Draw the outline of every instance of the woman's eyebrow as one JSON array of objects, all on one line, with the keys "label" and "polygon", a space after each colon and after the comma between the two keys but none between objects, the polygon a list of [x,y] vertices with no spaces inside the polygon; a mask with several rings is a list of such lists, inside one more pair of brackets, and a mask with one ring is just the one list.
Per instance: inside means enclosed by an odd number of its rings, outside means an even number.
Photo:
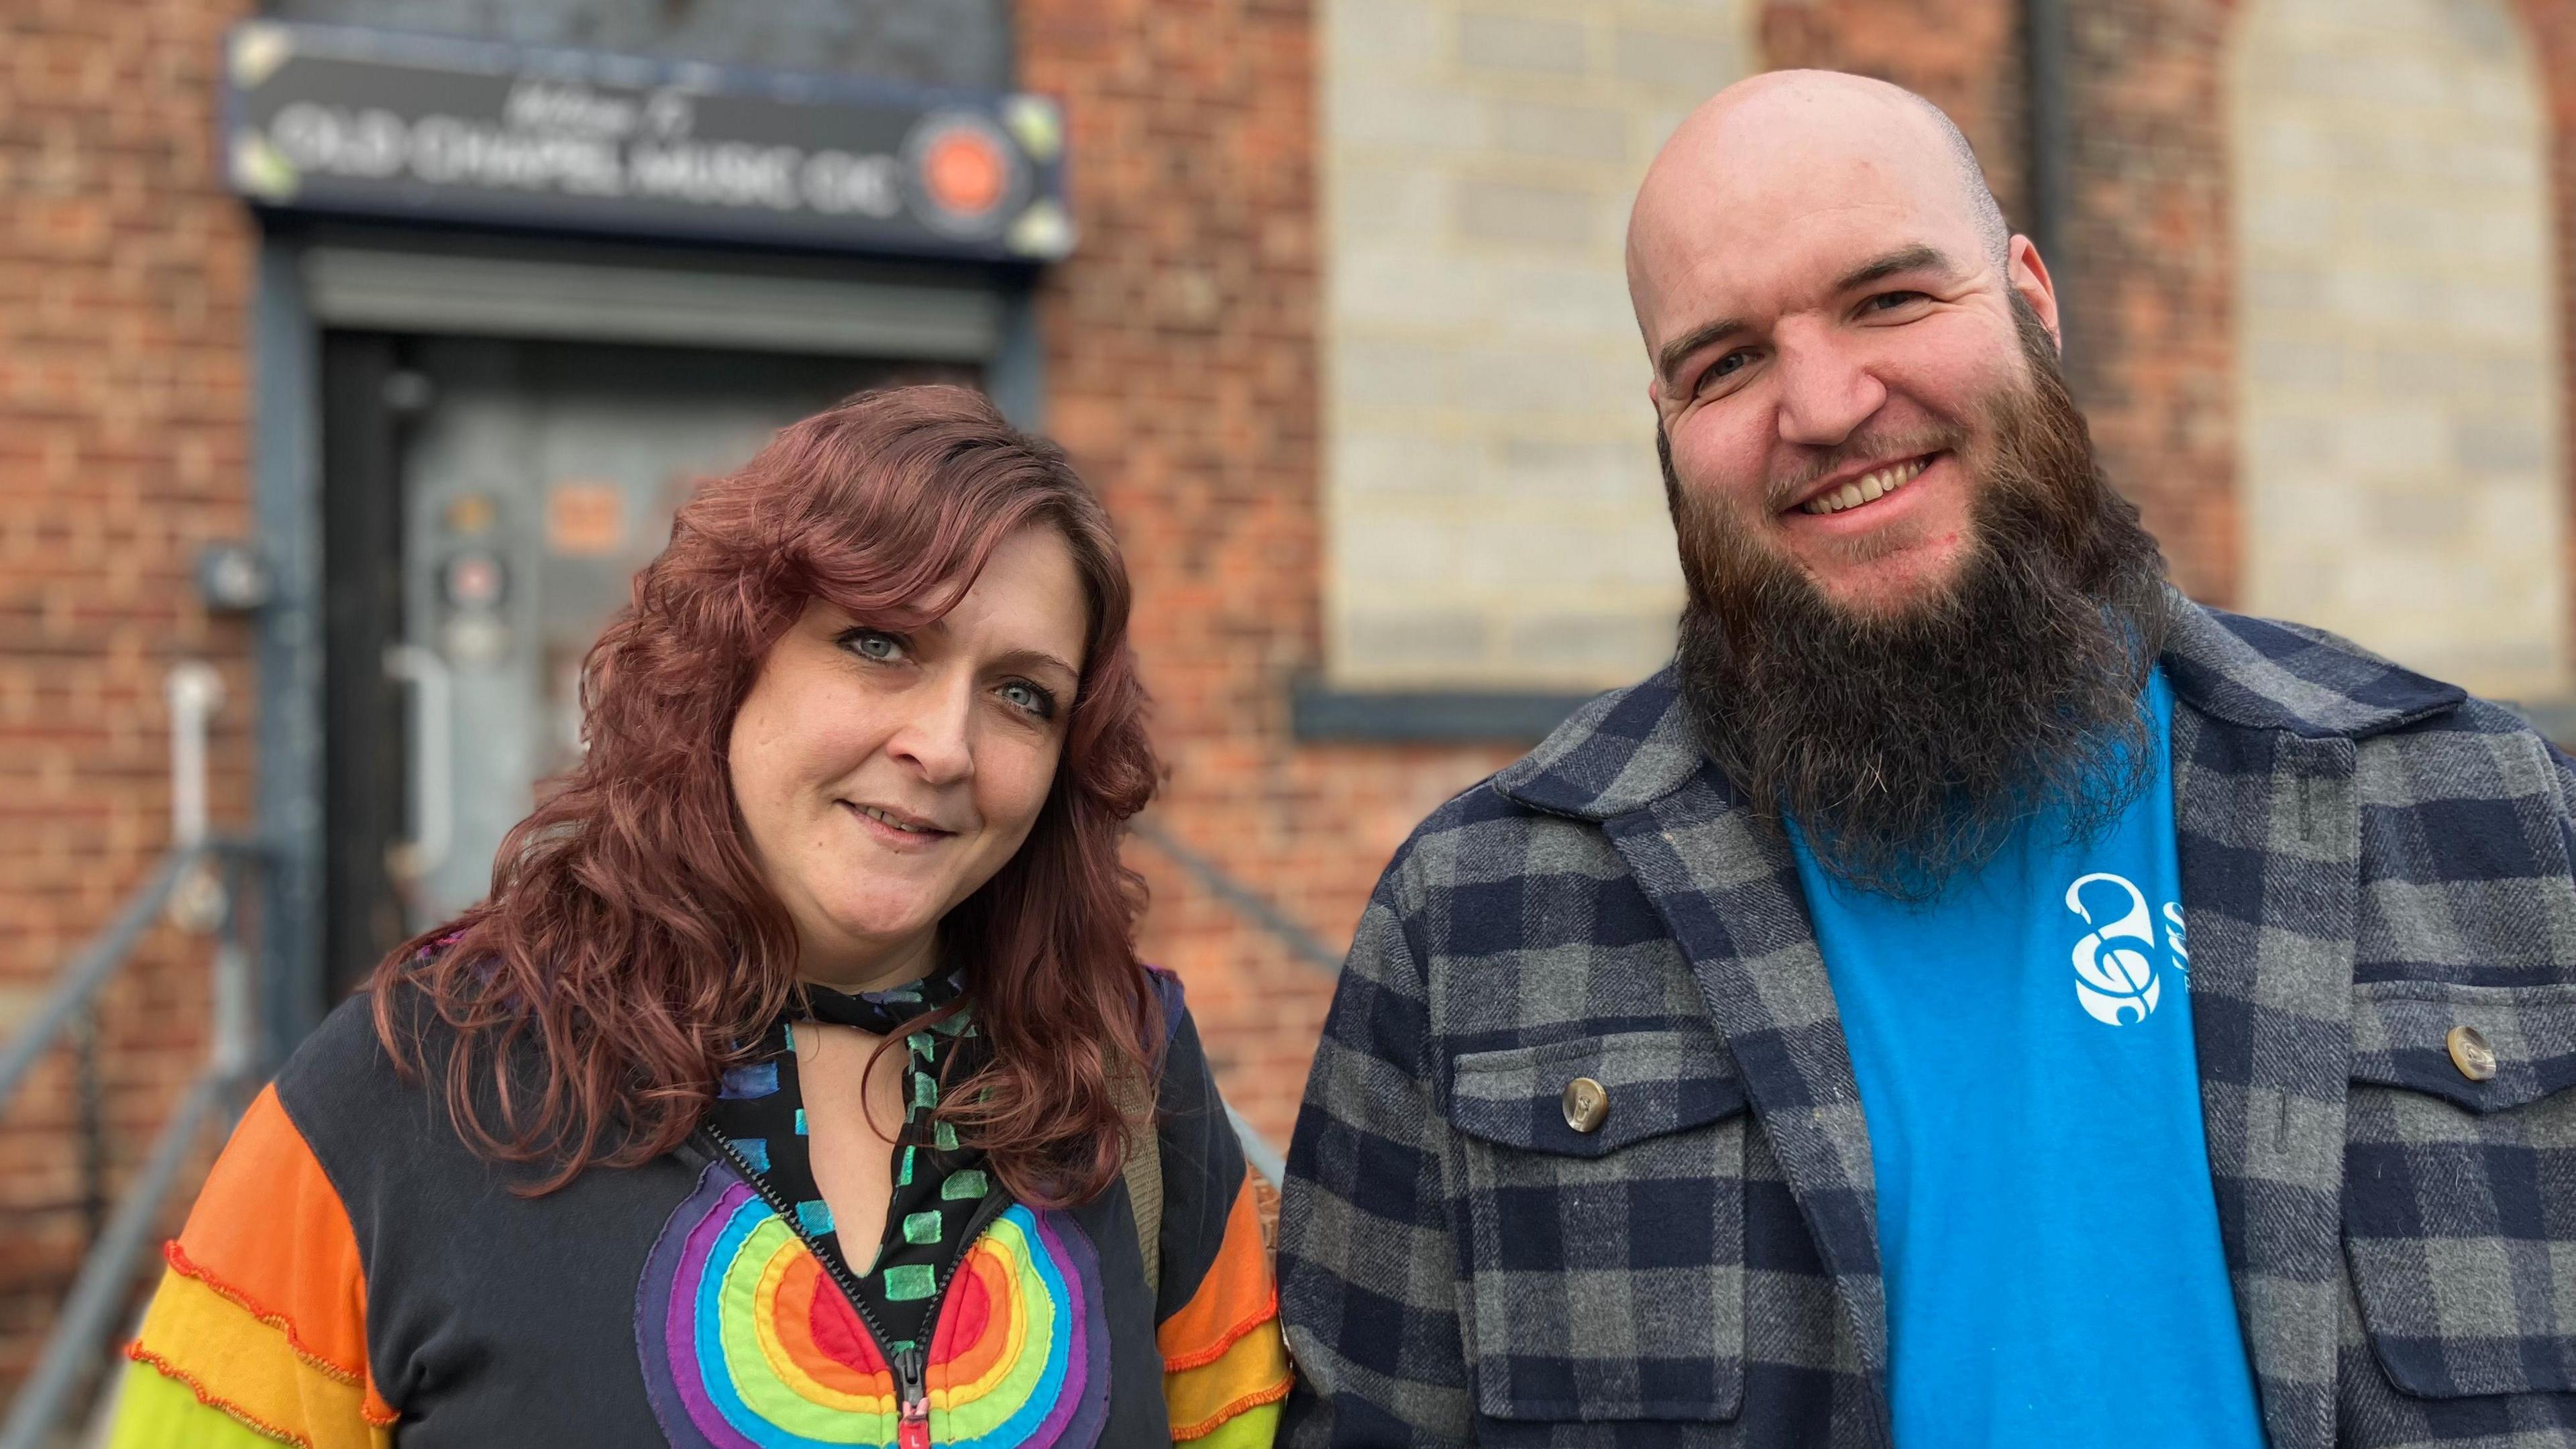
[{"label": "woman's eyebrow", "polygon": [[1004,652],[994,657],[991,663],[992,667],[1005,670],[1036,671],[1052,670],[1059,672],[1068,678],[1078,680],[1081,672],[1059,656],[1047,651],[1036,649],[1018,649]]}]

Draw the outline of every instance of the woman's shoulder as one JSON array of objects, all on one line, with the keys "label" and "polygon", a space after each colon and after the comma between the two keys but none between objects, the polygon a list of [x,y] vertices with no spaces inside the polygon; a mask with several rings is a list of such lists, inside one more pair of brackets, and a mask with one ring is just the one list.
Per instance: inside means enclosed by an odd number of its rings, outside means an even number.
[{"label": "woman's shoulder", "polygon": [[1158,1005],[1166,1040],[1187,1016],[1185,987],[1177,973],[1167,968],[1146,963],[1143,968]]},{"label": "woman's shoulder", "polygon": [[1159,1109],[1167,1118],[1176,1106],[1186,1107],[1214,1089],[1181,978],[1168,969],[1148,964],[1145,968],[1157,1002],[1160,1040],[1152,1045],[1157,1053]]},{"label": "woman's shoulder", "polygon": [[[356,992],[334,1008],[312,1032],[290,1052],[274,1080],[288,1112],[301,1118],[307,1112],[365,1114],[389,1093],[417,1093],[418,1079],[406,1076],[389,1053],[378,1030],[375,988]],[[435,1014],[417,1001],[417,993],[397,990],[394,1015],[396,1028],[415,1032],[427,1047],[445,1030]]]},{"label": "woman's shoulder", "polygon": [[1201,1179],[1194,1190],[1220,1199],[1229,1197],[1245,1166],[1225,1104],[1177,976],[1150,967],[1163,1008],[1163,1039],[1160,1053],[1156,1113],[1169,1194],[1177,1196],[1192,1190],[1170,1179],[1176,1174]]},{"label": "woman's shoulder", "polygon": [[409,1179],[451,1157],[460,1171],[471,1167],[471,1157],[447,1119],[438,1078],[454,1034],[419,992],[397,985],[388,999],[387,1021],[398,1039],[412,1044],[411,1071],[397,1061],[379,1032],[376,992],[363,990],[343,1002],[286,1058],[273,1083],[280,1106],[328,1172],[348,1191],[391,1187],[381,1180],[394,1171]]}]

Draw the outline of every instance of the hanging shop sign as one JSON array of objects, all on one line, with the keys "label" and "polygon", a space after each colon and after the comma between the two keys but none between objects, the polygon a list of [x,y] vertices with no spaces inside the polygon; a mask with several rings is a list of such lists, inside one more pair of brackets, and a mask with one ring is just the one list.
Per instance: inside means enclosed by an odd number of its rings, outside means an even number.
[{"label": "hanging shop sign", "polygon": [[257,20],[237,27],[228,38],[227,157],[232,186],[255,204],[277,209],[1000,260],[1049,261],[1069,252],[1074,236],[1063,198],[1063,121],[1054,102],[1032,95],[919,90],[841,76],[781,72]]}]

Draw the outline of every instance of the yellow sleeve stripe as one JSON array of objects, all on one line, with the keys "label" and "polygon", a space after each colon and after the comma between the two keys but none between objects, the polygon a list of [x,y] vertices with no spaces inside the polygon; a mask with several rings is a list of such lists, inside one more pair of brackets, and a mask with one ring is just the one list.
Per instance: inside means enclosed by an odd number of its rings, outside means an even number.
[{"label": "yellow sleeve stripe", "polygon": [[205,1401],[184,1381],[164,1375],[148,1362],[138,1361],[127,1364],[120,1387],[115,1422],[106,1449],[268,1449],[276,1443],[296,1443],[295,1438],[248,1425]]},{"label": "yellow sleeve stripe", "polygon": [[343,1367],[322,1356],[303,1340],[295,1325],[285,1315],[267,1311],[247,1294],[189,1260],[181,1243],[174,1240],[165,1245],[164,1256],[169,1269],[180,1276],[202,1284],[261,1323],[280,1332],[298,1359],[336,1381],[358,1386],[362,1381],[364,1372]]},{"label": "yellow sleeve stripe", "polygon": [[1226,1420],[1206,1435],[1189,1440],[1194,1449],[1269,1449],[1274,1441],[1282,1411],[1282,1405],[1275,1401],[1253,1406]]},{"label": "yellow sleeve stripe", "polygon": [[299,1353],[287,1333],[201,1280],[176,1271],[166,1271],[129,1357],[186,1386],[200,1403],[276,1441],[316,1449],[370,1449],[387,1442],[382,1426],[369,1423],[363,1386]]},{"label": "yellow sleeve stripe", "polygon": [[1238,1336],[1220,1357],[1202,1366],[1165,1374],[1165,1396],[1175,1441],[1204,1439],[1248,1410],[1285,1399],[1291,1385],[1291,1370],[1275,1319]]}]

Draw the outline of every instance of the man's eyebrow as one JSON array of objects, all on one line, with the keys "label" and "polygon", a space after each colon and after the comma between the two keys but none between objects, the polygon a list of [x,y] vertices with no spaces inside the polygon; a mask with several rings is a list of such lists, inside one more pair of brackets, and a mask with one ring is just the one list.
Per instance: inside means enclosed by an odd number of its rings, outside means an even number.
[{"label": "man's eyebrow", "polygon": [[1742,318],[1727,318],[1700,325],[1667,344],[1657,354],[1656,373],[1668,386],[1677,383],[1677,371],[1689,356],[1733,334],[1747,330],[1748,325]]},{"label": "man's eyebrow", "polygon": [[[1835,292],[1848,292],[1893,275],[1920,270],[1952,272],[1957,269],[1947,254],[1932,246],[1918,243],[1878,256],[1847,273],[1835,283]],[[1679,367],[1693,354],[1749,327],[1742,318],[1725,318],[1696,327],[1666,345],[1656,356],[1656,373],[1669,385],[1676,383]]]},{"label": "man's eyebrow", "polygon": [[1900,273],[1922,270],[1955,271],[1955,266],[1946,254],[1929,245],[1916,244],[1881,255],[1846,274],[1836,283],[1836,292],[1847,292]]}]

